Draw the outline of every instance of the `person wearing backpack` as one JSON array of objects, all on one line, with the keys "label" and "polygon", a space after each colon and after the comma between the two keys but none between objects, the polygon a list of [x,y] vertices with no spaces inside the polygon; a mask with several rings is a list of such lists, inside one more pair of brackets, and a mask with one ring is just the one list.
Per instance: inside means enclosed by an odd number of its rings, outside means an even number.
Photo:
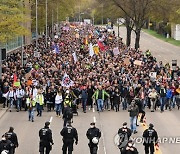
[{"label": "person wearing backpack", "polygon": [[65,104],[64,108],[65,106],[63,115],[64,123],[64,127],[66,127],[67,122],[71,122],[71,121],[73,118],[73,114],[71,109],[69,105],[70,104]]}]

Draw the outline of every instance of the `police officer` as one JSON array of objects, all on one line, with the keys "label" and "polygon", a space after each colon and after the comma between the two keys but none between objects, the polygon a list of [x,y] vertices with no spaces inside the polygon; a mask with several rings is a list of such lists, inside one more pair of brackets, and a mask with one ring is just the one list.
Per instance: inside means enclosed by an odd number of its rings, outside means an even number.
[{"label": "police officer", "polygon": [[65,106],[63,114],[64,124],[64,128],[66,126],[67,122],[71,122],[71,121],[73,118],[73,114],[71,109],[69,105],[70,104],[65,104],[64,108]]},{"label": "police officer", "polygon": [[145,147],[145,154],[149,154],[149,148],[150,150],[150,154],[154,154],[154,143],[157,144],[158,139],[158,135],[156,131],[153,129],[154,125],[150,123],[149,126],[149,128],[144,131],[143,135],[144,139],[144,143],[143,144]]},{"label": "police officer", "polygon": [[90,150],[90,154],[97,154],[99,140],[101,136],[101,132],[97,127],[96,129],[95,124],[93,121],[90,125],[90,127],[87,132],[86,135],[89,140],[89,145],[88,143]]},{"label": "police officer", "polygon": [[130,130],[127,126],[127,122],[124,122],[123,125],[123,127],[118,130],[119,140],[119,145],[118,146],[121,152],[122,150],[127,144],[129,140],[131,135],[132,135],[132,133],[131,128]]},{"label": "police officer", "polygon": [[18,141],[18,139],[16,133],[14,133],[14,128],[12,127],[10,127],[8,132],[4,134],[8,135],[7,136],[9,141],[10,140],[12,143],[12,153],[14,154],[15,152],[15,148],[17,148],[19,146]]},{"label": "police officer", "polygon": [[46,122],[45,125],[45,127],[41,129],[40,129],[39,133],[40,141],[39,150],[40,154],[44,154],[45,149],[44,151],[45,148],[46,150],[46,154],[49,154],[52,149],[52,145],[54,144],[53,141],[52,137],[52,133],[51,129],[49,129],[50,122]]},{"label": "police officer", "polygon": [[0,153],[3,154],[14,154],[13,151],[13,144],[12,143],[8,138],[7,134],[5,134],[2,136],[2,140],[0,142]]},{"label": "police officer", "polygon": [[133,141],[131,140],[129,140],[127,146],[123,148],[121,154],[138,154],[139,152],[138,151],[134,145]]},{"label": "police officer", "polygon": [[62,148],[63,154],[67,154],[67,148],[68,150],[68,154],[72,154],[74,141],[75,139],[75,143],[77,146],[78,142],[78,135],[77,130],[73,127],[71,126],[71,122],[68,122],[66,127],[63,128],[60,133],[61,135],[62,137],[63,135],[63,146]]}]

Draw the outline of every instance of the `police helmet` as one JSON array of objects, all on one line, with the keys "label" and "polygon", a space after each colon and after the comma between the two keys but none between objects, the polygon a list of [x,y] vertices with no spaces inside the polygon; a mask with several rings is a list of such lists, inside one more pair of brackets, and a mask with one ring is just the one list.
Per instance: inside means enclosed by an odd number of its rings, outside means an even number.
[{"label": "police helmet", "polygon": [[68,89],[66,92],[68,95],[70,93]]},{"label": "police helmet", "polygon": [[151,122],[149,125],[149,128],[153,128],[154,126]]},{"label": "police helmet", "polygon": [[94,144],[98,144],[99,141],[97,137],[94,137],[92,140],[92,141]]},{"label": "police helmet", "polygon": [[125,122],[124,121],[123,126],[127,126],[127,122]]},{"label": "police helmet", "polygon": [[45,126],[49,126],[50,124],[49,120],[48,122],[45,122]]},{"label": "police helmet", "polygon": [[0,153],[3,154],[8,154],[10,152],[8,150],[4,150]]}]

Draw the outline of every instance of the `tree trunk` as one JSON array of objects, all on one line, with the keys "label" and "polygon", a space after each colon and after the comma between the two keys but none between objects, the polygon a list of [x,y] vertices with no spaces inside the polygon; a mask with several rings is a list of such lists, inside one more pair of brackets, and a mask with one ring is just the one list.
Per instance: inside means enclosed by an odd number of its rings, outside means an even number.
[{"label": "tree trunk", "polygon": [[136,34],[135,45],[135,49],[137,50],[140,46],[140,36],[141,30],[138,30],[134,33]]},{"label": "tree trunk", "polygon": [[126,43],[127,46],[130,46],[131,44],[131,34],[132,30],[130,18],[127,16],[126,15],[125,22],[127,32]]},{"label": "tree trunk", "polygon": [[127,26],[126,29],[127,29],[127,33],[126,44],[128,47],[131,45],[131,34],[132,30],[131,27]]}]

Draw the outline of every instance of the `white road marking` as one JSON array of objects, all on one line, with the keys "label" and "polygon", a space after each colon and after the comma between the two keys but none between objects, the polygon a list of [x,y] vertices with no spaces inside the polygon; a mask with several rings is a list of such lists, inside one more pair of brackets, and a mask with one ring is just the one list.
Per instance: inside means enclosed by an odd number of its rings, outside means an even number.
[{"label": "white road marking", "polygon": [[53,119],[52,115],[49,121],[51,123]]},{"label": "white road marking", "polygon": [[93,108],[93,112],[95,112],[94,106]]},{"label": "white road marking", "polygon": [[94,123],[96,123],[96,117],[95,116],[93,117]]},{"label": "white road marking", "polygon": [[[105,144],[103,131],[102,133],[101,131],[103,144],[104,154],[107,154]],[[101,127],[102,129],[102,126]]]}]

